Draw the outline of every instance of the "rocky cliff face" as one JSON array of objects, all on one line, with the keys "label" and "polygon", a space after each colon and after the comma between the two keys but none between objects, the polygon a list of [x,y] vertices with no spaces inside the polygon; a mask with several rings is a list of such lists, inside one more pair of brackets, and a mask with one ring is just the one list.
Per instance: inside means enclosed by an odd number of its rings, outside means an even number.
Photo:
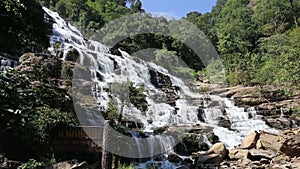
[{"label": "rocky cliff face", "polygon": [[25,76],[28,76],[30,82],[33,89],[38,89],[40,92],[41,100],[42,102],[46,102],[50,104],[54,107],[70,112],[74,112],[73,103],[71,97],[71,86],[72,70],[74,66],[74,62],[65,61],[63,62],[58,58],[49,54],[43,54],[26,53],[21,56],[19,60],[20,65],[18,65],[15,69],[20,72]]}]

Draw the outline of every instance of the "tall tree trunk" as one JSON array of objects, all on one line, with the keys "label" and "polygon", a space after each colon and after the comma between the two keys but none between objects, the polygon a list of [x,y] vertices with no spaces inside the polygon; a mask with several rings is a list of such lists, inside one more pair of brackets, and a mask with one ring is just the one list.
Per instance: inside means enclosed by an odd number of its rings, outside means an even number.
[{"label": "tall tree trunk", "polygon": [[102,160],[101,165],[102,163],[102,169],[112,169],[112,154],[108,151],[111,149],[109,149],[111,141],[109,135],[110,131],[110,127],[111,121],[109,120],[105,120],[104,124],[103,133],[102,150]]}]

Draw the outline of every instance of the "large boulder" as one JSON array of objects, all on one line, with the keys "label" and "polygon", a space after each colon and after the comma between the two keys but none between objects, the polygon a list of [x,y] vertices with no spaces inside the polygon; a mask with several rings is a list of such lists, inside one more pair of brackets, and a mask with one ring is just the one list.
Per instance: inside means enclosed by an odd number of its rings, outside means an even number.
[{"label": "large boulder", "polygon": [[261,142],[263,147],[267,149],[269,149],[277,152],[281,150],[280,149],[282,145],[285,140],[285,137],[282,135],[270,133],[262,131],[261,130],[260,137],[261,138],[259,138]]},{"label": "large boulder", "polygon": [[219,142],[217,143],[215,143],[207,152],[207,153],[212,154],[212,153],[217,154],[223,157],[226,157],[228,155],[228,151],[226,147],[223,143]]},{"label": "large boulder", "polygon": [[300,155],[300,135],[293,135],[291,136],[290,136],[285,140],[280,148],[280,151],[291,157],[299,157]]},{"label": "large boulder", "polygon": [[241,147],[243,149],[250,149],[255,147],[258,139],[259,137],[259,133],[256,131],[252,133],[244,138],[242,142]]},{"label": "large boulder", "polygon": [[283,134],[276,134],[264,132],[262,131],[260,135],[260,140],[262,144],[262,146],[266,149],[272,150],[276,152],[280,152],[279,151],[291,157],[299,157],[300,155],[300,135],[299,133],[300,129],[296,129],[292,130],[288,130],[283,132]]},{"label": "large boulder", "polygon": [[231,160],[242,159],[247,158],[249,153],[249,150],[241,149],[233,149],[229,150],[229,155],[228,155]]},{"label": "large boulder", "polygon": [[213,168],[215,166],[220,164],[228,154],[228,151],[223,143],[220,142],[215,144],[206,152],[199,152],[194,154],[195,160],[198,168],[205,168],[209,167]]}]

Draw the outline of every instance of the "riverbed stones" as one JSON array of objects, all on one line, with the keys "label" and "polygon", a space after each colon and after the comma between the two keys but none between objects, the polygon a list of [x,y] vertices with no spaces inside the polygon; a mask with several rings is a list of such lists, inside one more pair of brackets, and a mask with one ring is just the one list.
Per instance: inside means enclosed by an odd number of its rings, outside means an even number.
[{"label": "riverbed stones", "polygon": [[245,137],[242,142],[241,147],[243,149],[250,149],[255,147],[258,139],[259,137],[259,133],[256,131],[252,133]]},{"label": "riverbed stones", "polygon": [[299,157],[300,155],[300,135],[293,135],[289,137],[285,140],[280,148],[280,151],[291,157]]},{"label": "riverbed stones", "polygon": [[208,153],[214,153],[219,155],[223,157],[223,158],[227,156],[228,152],[227,148],[226,147],[223,143],[219,142],[217,143],[215,143],[208,151]]},{"label": "riverbed stones", "polygon": [[203,164],[219,164],[222,160],[223,162],[223,157],[221,155],[213,153],[214,154],[203,154],[198,156],[197,161],[197,166],[199,166]]},{"label": "riverbed stones", "polygon": [[278,152],[283,143],[285,139],[284,136],[277,134],[270,133],[262,131],[260,135],[260,140],[262,144],[262,145],[264,148],[272,150]]},{"label": "riverbed stones", "polygon": [[267,159],[271,159],[275,157],[276,154],[277,153],[271,150],[251,149],[249,152],[249,159],[254,160],[259,160],[263,158]]},{"label": "riverbed stones", "polygon": [[249,151],[250,150],[240,149],[232,149],[228,151],[230,152],[229,153],[228,155],[231,160],[243,159],[248,157]]}]

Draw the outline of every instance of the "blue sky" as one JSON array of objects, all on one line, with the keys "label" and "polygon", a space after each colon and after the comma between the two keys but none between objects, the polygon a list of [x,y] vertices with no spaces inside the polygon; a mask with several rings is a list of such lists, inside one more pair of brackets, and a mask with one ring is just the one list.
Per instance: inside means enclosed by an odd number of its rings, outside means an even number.
[{"label": "blue sky", "polygon": [[142,4],[142,8],[145,9],[146,12],[163,13],[167,14],[174,15],[180,18],[185,17],[187,13],[194,11],[197,11],[202,13],[209,12],[211,11],[212,7],[216,4],[216,0],[141,0]]}]

